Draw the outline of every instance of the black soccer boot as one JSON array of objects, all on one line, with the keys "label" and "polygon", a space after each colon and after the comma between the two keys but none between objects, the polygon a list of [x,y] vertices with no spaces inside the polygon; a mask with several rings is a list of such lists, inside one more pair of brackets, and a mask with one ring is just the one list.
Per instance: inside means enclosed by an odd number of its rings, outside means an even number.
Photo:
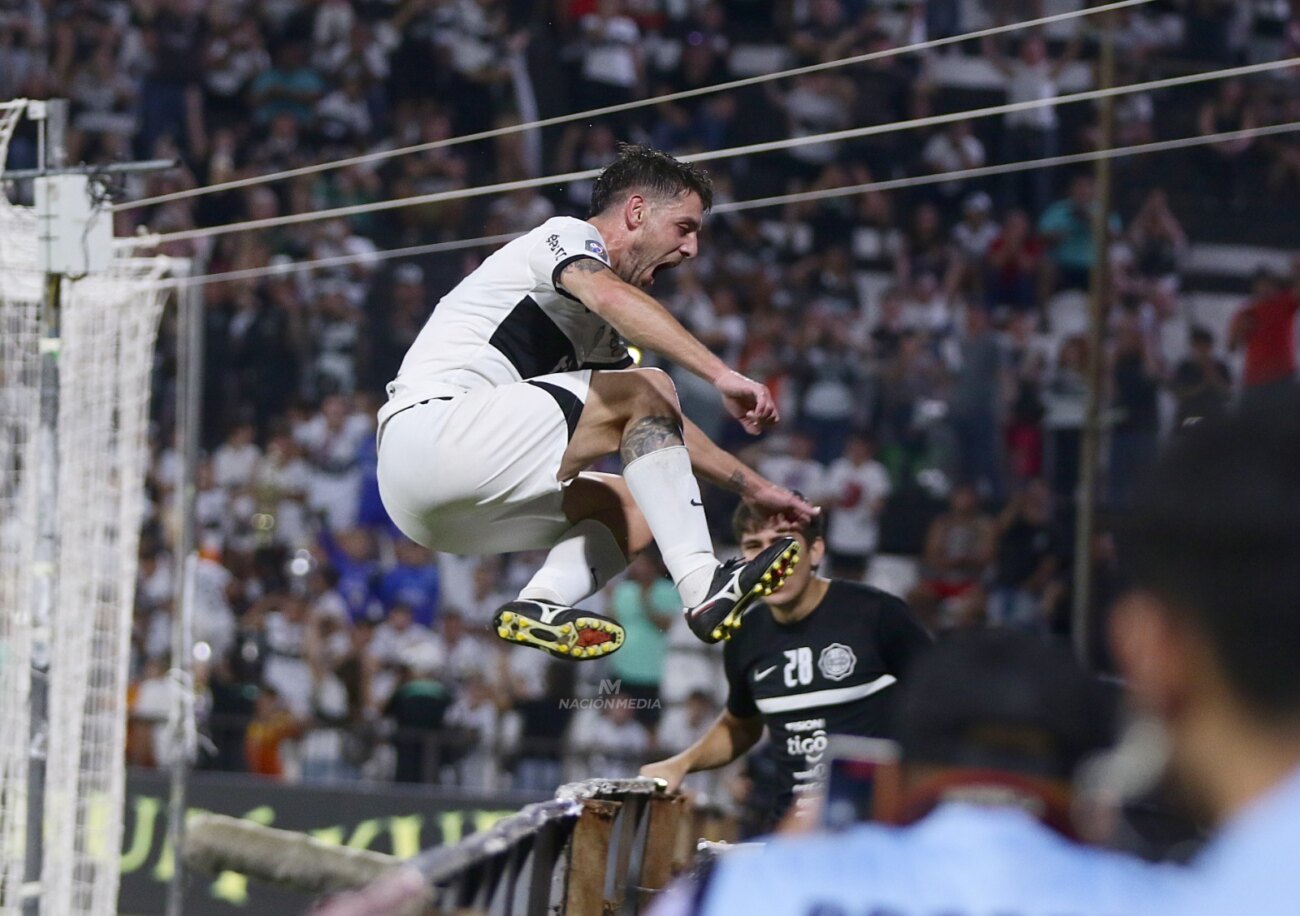
[{"label": "black soccer boot", "polygon": [[714,643],[729,638],[740,625],[743,613],[755,599],[769,595],[781,587],[792,569],[799,562],[799,547],[794,538],[786,537],[778,540],[749,562],[739,557],[723,563],[715,573],[707,598],[696,606],[685,610],[686,619],[692,631],[705,643]]},{"label": "black soccer boot", "polygon": [[493,621],[498,636],[504,640],[543,650],[558,658],[583,660],[606,657],[619,649],[625,640],[625,631],[617,622],[600,614],[538,600],[518,599],[503,606],[496,614]]}]

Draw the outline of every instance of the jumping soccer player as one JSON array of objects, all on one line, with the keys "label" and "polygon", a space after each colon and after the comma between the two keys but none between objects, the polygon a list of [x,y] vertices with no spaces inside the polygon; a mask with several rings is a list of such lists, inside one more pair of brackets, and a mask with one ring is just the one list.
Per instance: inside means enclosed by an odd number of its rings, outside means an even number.
[{"label": "jumping soccer player", "polygon": [[[892,738],[895,685],[918,654],[930,644],[930,638],[902,600],[865,584],[831,579],[815,574],[826,552],[820,516],[794,535],[808,562],[789,577],[784,585],[746,615],[744,630],[724,648],[724,661],[729,687],[727,705],[712,727],[692,746],[670,758],[642,767],[641,776],[664,779],[672,792],[688,773],[724,766],[748,751],[768,727],[771,753],[781,779],[780,794],[765,827],[772,828],[792,803],[820,787],[822,758],[831,734]],[[788,537],[786,525],[743,504],[734,516],[733,530],[745,556],[759,556]]]},{"label": "jumping soccer player", "polygon": [[[555,217],[494,253],[441,300],[409,351],[379,413],[378,481],[384,505],[403,534],[431,549],[467,555],[551,548],[545,563],[519,596],[499,610],[494,620],[499,637],[565,658],[598,658],[620,648],[625,634],[616,621],[572,606],[599,589],[654,538],[679,592],[691,630],[708,643],[728,637],[753,599],[780,586],[798,559],[795,539],[785,536],[755,556],[721,563],[714,556],[695,475],[733,491],[760,510],[802,527],[817,513],[807,502],[757,474],[711,442],[680,410],[674,385],[661,370],[635,368],[623,340],[657,352],[714,384],[728,411],[753,435],[779,420],[772,396],[764,386],[731,370],[645,292],[657,275],[694,256],[713,190],[706,173],[646,147],[626,146],[594,183],[590,219]],[[593,461],[618,450],[624,463],[623,476],[586,472]]]}]

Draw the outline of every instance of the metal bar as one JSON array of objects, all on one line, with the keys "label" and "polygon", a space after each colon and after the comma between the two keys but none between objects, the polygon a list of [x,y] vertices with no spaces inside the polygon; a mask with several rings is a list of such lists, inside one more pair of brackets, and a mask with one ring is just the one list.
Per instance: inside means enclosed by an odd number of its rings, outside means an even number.
[{"label": "metal bar", "polygon": [[582,812],[575,827],[569,849],[567,882],[563,912],[567,916],[601,916],[604,911],[604,896],[606,872],[615,820],[622,803],[587,798],[582,801]]},{"label": "metal bar", "polygon": [[128,174],[164,170],[179,167],[179,160],[165,159],[156,159],[137,162],[90,165],[63,166],[55,168],[22,169],[5,171],[1,177],[5,180],[29,180],[41,177],[60,175]]},{"label": "metal bar", "polygon": [[[47,273],[41,313],[41,338],[40,407],[36,569],[33,598],[28,795],[23,913],[35,916],[41,912],[40,880],[43,863],[43,838],[49,692],[50,643],[59,548],[58,523],[58,478],[59,456],[58,427],[61,275]],[[44,168],[62,168],[66,157],[67,100],[55,99],[47,101],[45,118],[40,125]]]},{"label": "metal bar", "polygon": [[[1101,158],[1094,164],[1098,198],[1092,217],[1094,256],[1090,281],[1088,343],[1088,382],[1084,424],[1081,438],[1080,473],[1077,489],[1072,634],[1075,652],[1081,663],[1088,666],[1090,653],[1092,549],[1101,430],[1102,370],[1102,347],[1109,286],[1109,240],[1111,192],[1111,167],[1109,158]],[[1110,88],[1114,79],[1114,22],[1110,11],[1102,15],[1102,35],[1099,80],[1102,88]],[[1100,101],[1100,148],[1107,149],[1113,145],[1114,124],[1112,96],[1104,95]]]},{"label": "metal bar", "polygon": [[548,824],[540,830],[533,845],[525,881],[521,879],[519,889],[523,899],[517,902],[516,912],[529,916],[545,916],[549,913],[556,867],[567,833],[561,824]]},{"label": "metal bar", "polygon": [[641,818],[645,810],[646,796],[629,796],[623,800],[622,808],[617,817],[614,830],[614,837],[607,874],[605,898],[607,902],[616,912],[628,913],[627,905],[630,901],[627,892],[628,880],[633,868]]},{"label": "metal bar", "polygon": [[[182,465],[181,482],[176,491],[177,540],[175,558],[177,587],[174,598],[171,640],[172,682],[176,690],[172,720],[173,726],[168,809],[168,841],[172,850],[184,849],[188,777],[193,729],[192,645],[193,597],[192,579],[197,564],[195,504],[202,403],[202,364],[204,340],[203,295],[201,288],[187,284],[178,291],[178,406],[175,438]],[[173,873],[168,883],[166,909],[167,916],[182,916],[185,874],[183,857],[176,855]],[[191,265],[184,265],[176,271],[186,279],[192,275]],[[195,265],[201,274],[206,267]]]}]

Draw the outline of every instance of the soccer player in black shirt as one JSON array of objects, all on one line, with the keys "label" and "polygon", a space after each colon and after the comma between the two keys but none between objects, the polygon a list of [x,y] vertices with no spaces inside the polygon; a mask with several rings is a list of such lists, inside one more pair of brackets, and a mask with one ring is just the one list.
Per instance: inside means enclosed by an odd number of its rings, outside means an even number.
[{"label": "soccer player in black shirt", "polygon": [[783,586],[747,612],[743,626],[724,647],[724,663],[730,690],[726,708],[700,740],[675,756],[642,767],[641,776],[664,779],[673,791],[690,772],[721,767],[743,755],[758,741],[766,725],[770,735],[770,750],[783,782],[774,815],[779,818],[793,800],[816,788],[823,774],[823,759],[829,734],[892,737],[893,686],[932,639],[901,599],[861,583],[828,579],[816,574],[826,550],[822,517],[817,515],[803,531],[794,530],[742,503],[733,520],[734,531],[745,557],[754,556],[782,537],[794,536],[807,562],[796,567]]}]

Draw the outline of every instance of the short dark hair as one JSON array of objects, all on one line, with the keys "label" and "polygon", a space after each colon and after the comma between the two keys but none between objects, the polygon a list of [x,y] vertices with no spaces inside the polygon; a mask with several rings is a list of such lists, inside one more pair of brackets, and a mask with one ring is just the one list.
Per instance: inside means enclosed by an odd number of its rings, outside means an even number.
[{"label": "short dark hair", "polygon": [[651,197],[672,198],[691,192],[698,194],[706,212],[711,208],[713,201],[713,184],[707,173],[694,165],[680,162],[670,155],[643,145],[631,144],[619,144],[617,157],[595,180],[591,196],[590,215],[595,216],[604,212],[620,200],[628,192],[641,190]]},{"label": "short dark hair", "polygon": [[1129,518],[1120,525],[1121,558],[1128,564],[1135,586],[1152,593],[1205,637],[1226,682],[1244,706],[1266,721],[1300,720],[1300,665],[1296,664],[1295,649],[1300,643],[1300,393],[1293,389],[1257,398],[1249,409],[1187,428],[1154,466]]},{"label": "short dark hair", "polygon": [[1005,629],[958,631],[926,649],[906,674],[897,712],[898,737],[906,763],[993,770],[1069,781],[1082,759],[1110,744],[1114,736],[1114,706],[1100,682],[1086,674],[1065,646],[1043,641],[1039,636]]},{"label": "short dark hair", "polygon": [[[738,544],[743,541],[744,535],[762,530],[771,521],[771,516],[748,503],[742,501],[733,514],[732,523],[733,534]],[[801,531],[810,545],[816,540],[825,536],[825,524],[823,514],[817,514]],[[802,499],[806,497],[798,491],[792,491]]]}]

